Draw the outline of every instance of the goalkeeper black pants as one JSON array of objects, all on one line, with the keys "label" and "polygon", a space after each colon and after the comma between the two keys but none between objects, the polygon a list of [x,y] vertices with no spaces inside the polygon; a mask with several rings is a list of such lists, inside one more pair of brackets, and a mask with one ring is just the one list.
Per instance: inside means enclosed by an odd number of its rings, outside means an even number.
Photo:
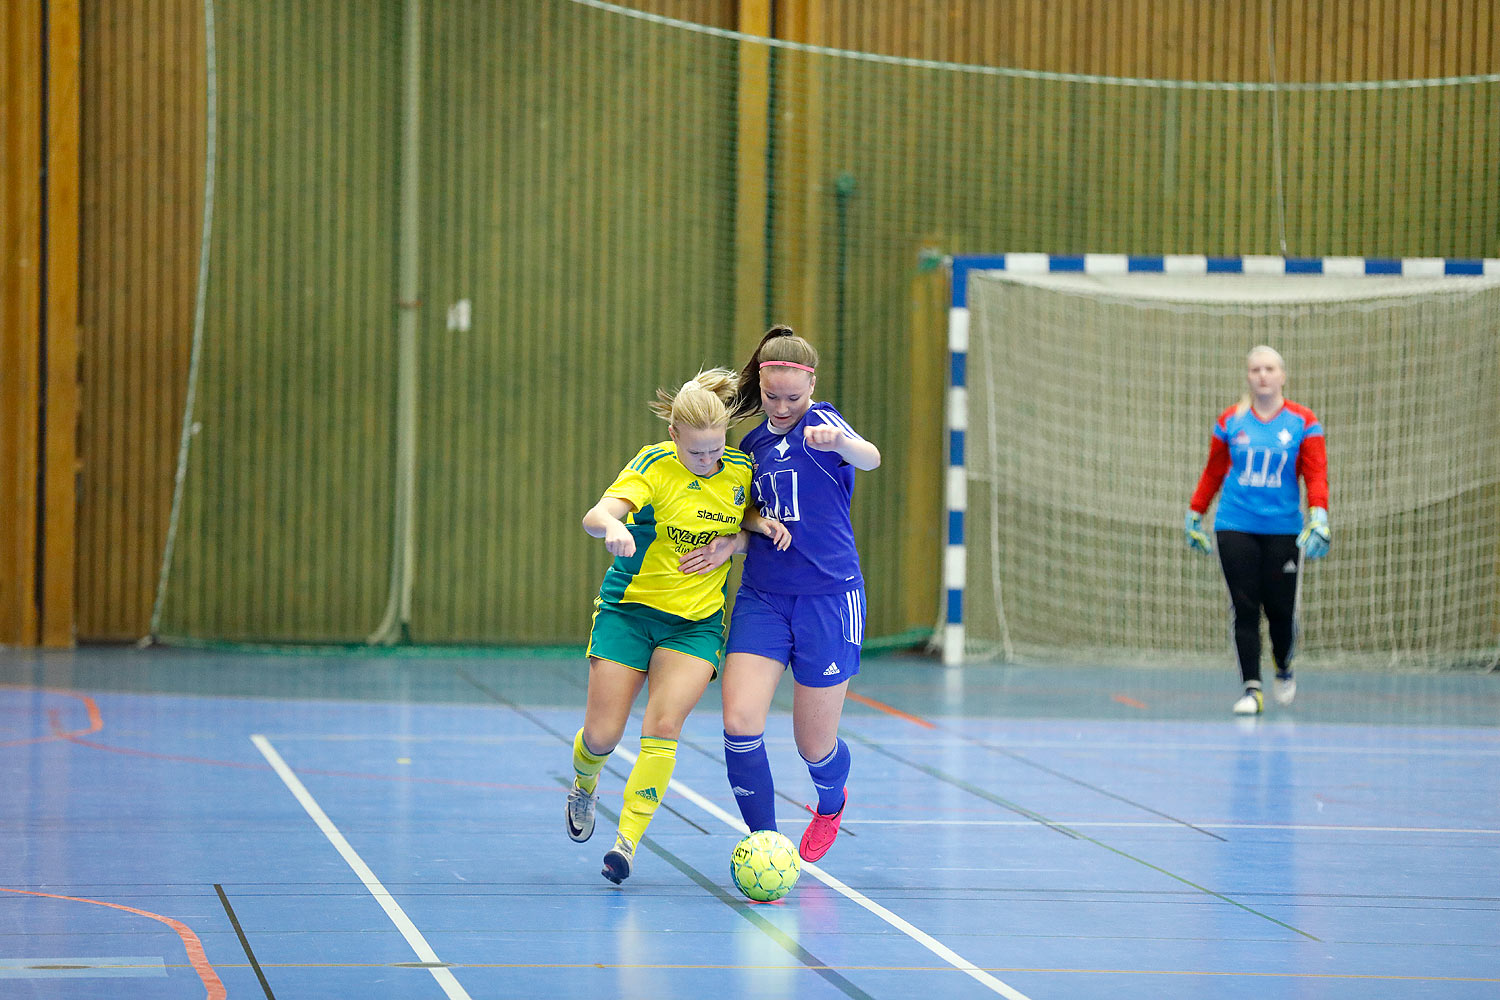
[{"label": "goalkeeper black pants", "polygon": [[1295,535],[1272,535],[1220,530],[1216,535],[1218,553],[1230,596],[1233,639],[1243,682],[1248,686],[1260,687],[1261,675],[1260,663],[1261,653],[1260,622],[1262,612],[1266,618],[1273,656],[1278,669],[1289,669],[1296,636],[1296,615],[1297,585],[1300,557]]}]

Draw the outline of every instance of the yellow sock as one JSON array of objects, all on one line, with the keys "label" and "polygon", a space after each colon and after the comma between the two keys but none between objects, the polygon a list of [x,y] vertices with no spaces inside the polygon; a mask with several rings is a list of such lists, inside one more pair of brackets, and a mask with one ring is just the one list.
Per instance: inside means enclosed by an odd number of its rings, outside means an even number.
[{"label": "yellow sock", "polygon": [[573,747],[573,764],[577,778],[577,784],[587,792],[593,793],[597,786],[599,773],[610,754],[597,755],[590,751],[584,741],[582,727],[575,736]]},{"label": "yellow sock", "polygon": [[675,764],[677,740],[642,737],[640,753],[626,783],[624,791],[624,805],[618,825],[618,832],[634,844],[638,844],[667,789]]}]

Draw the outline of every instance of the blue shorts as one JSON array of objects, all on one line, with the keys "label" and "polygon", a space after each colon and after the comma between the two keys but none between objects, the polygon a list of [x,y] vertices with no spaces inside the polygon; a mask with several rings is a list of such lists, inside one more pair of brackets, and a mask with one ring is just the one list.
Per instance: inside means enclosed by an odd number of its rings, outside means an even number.
[{"label": "blue shorts", "polygon": [[790,666],[795,680],[806,687],[830,687],[847,681],[859,672],[866,608],[864,588],[840,594],[822,595],[793,595],[769,593],[741,585],[736,595],[726,651],[764,656]]}]

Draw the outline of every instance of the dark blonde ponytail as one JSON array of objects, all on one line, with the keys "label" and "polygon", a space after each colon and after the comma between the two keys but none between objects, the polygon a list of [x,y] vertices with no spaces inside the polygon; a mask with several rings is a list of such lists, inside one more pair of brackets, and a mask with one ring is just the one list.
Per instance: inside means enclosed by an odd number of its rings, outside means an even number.
[{"label": "dark blonde ponytail", "polygon": [[763,364],[773,362],[812,372],[817,368],[819,359],[816,349],[807,341],[796,334],[791,327],[779,324],[772,327],[764,336],[741,373],[737,395],[729,404],[730,421],[735,421],[755,414],[761,409],[760,376]]}]

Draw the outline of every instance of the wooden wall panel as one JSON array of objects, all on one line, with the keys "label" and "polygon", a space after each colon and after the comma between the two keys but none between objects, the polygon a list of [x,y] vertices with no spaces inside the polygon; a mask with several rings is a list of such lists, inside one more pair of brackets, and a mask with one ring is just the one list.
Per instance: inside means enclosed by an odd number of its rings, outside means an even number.
[{"label": "wooden wall panel", "polygon": [[[736,304],[734,313],[736,358],[749,356],[763,331],[770,325],[767,279],[766,223],[769,194],[767,159],[770,148],[772,51],[768,45],[751,41],[738,45],[735,105],[736,122],[735,243]],[[768,38],[773,37],[772,0],[741,0],[736,30],[744,34]]]},{"label": "wooden wall panel", "polygon": [[83,7],[81,338],[80,477],[78,503],[78,636],[90,640],[129,640],[147,632],[170,510],[190,351],[202,215],[204,120],[203,6],[199,0],[86,0]]},{"label": "wooden wall panel", "polygon": [[78,359],[80,117],[80,0],[48,0],[47,33],[47,119],[45,360],[42,375],[46,382],[46,399],[42,410],[45,465],[42,477],[41,644],[51,647],[71,647],[76,632],[76,497],[78,408],[79,404]]},{"label": "wooden wall panel", "polygon": [[30,645],[38,641],[39,613],[37,598],[37,521],[41,384],[42,152],[43,8],[41,0],[20,0],[0,5],[0,643]]}]

